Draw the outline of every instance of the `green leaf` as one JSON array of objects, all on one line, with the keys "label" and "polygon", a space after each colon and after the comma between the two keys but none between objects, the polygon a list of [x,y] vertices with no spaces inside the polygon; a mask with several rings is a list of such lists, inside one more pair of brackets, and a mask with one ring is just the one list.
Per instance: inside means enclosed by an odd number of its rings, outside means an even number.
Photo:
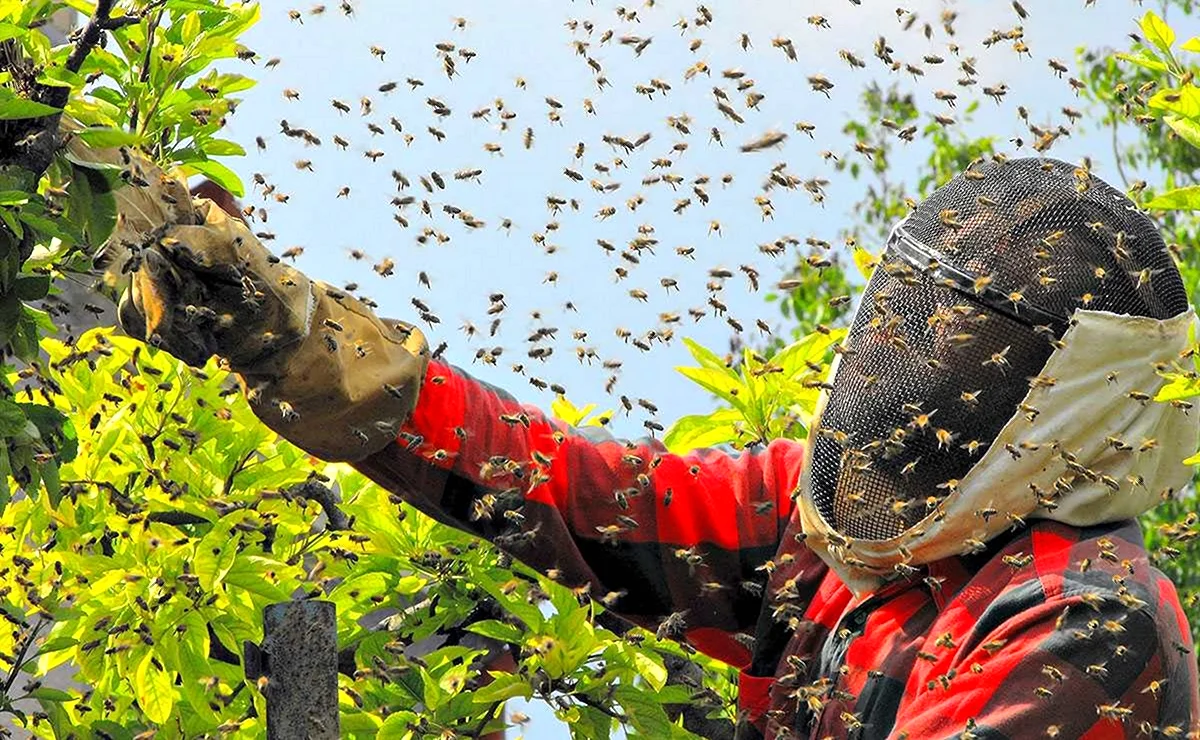
[{"label": "green leaf", "polygon": [[483,620],[471,624],[467,627],[468,631],[503,642],[520,643],[524,635],[523,631],[516,626],[495,620]]},{"label": "green leaf", "polygon": [[1167,71],[1167,64],[1159,59],[1157,56],[1149,52],[1141,52],[1136,54],[1122,53],[1115,54],[1116,58],[1126,61],[1153,72],[1160,73]]},{"label": "green leaf", "polygon": [[18,297],[24,301],[30,301],[39,300],[45,297],[48,293],[51,281],[49,275],[20,275],[16,280],[15,289]]},{"label": "green leaf", "polygon": [[72,211],[76,221],[86,233],[89,241],[94,247],[106,241],[116,224],[116,200],[112,193],[112,184],[105,171],[75,164],[72,168],[72,180],[68,190],[71,196]]},{"label": "green leaf", "polygon": [[669,427],[663,437],[663,443],[671,453],[682,454],[696,449],[712,447],[737,441],[738,435],[735,423],[744,420],[744,416],[737,409],[725,408],[703,415],[688,415],[680,417]]},{"label": "green leaf", "polygon": [[0,344],[10,342],[20,318],[23,305],[15,292],[0,294]]},{"label": "green leaf", "polygon": [[729,368],[723,360],[713,352],[697,342],[687,337],[683,339],[685,345],[696,361],[703,367],[716,370],[724,370],[732,379],[737,377],[733,370]]},{"label": "green leaf", "polygon": [[496,671],[488,672],[493,679],[491,683],[476,690],[473,697],[476,704],[486,704],[521,697],[528,700],[533,696],[533,689],[528,680],[518,674]]},{"label": "green leaf", "polygon": [[27,419],[21,407],[16,403],[7,399],[0,398],[0,437],[12,437],[25,429]]},{"label": "green leaf", "polygon": [[191,174],[200,174],[204,175],[236,197],[244,197],[244,187],[239,177],[228,167],[213,160],[200,160],[187,163],[182,168],[186,171],[191,170]]},{"label": "green leaf", "polygon": [[246,153],[245,149],[238,143],[229,140],[214,138],[203,141],[203,149],[206,154],[210,156],[244,156]]},{"label": "green leaf", "polygon": [[1157,14],[1153,11],[1147,11],[1140,23],[1142,31],[1148,41],[1165,54],[1170,54],[1170,48],[1176,37],[1172,28]]},{"label": "green leaf", "polygon": [[1168,115],[1164,117],[1164,122],[1181,138],[1193,147],[1200,149],[1200,123],[1197,123],[1195,119],[1184,118],[1174,115]]},{"label": "green leaf", "polygon": [[624,709],[632,725],[641,733],[654,738],[670,738],[672,733],[671,725],[662,707],[650,693],[641,688],[627,685],[618,685],[615,691],[615,697]]},{"label": "green leaf", "polygon": [[124,146],[136,146],[142,144],[142,138],[134,133],[111,127],[91,126],[76,132],[76,136],[92,147],[103,148],[112,148]]},{"label": "green leaf", "polygon": [[30,692],[30,696],[37,699],[57,702],[70,701],[78,698],[68,692],[60,689],[42,686]]},{"label": "green leaf", "polygon": [[28,202],[30,197],[28,192],[17,190],[7,190],[5,191],[0,191],[0,206],[16,206],[23,205]]},{"label": "green leaf", "polygon": [[0,94],[0,120],[10,120],[40,118],[58,113],[61,109],[16,96],[6,88],[0,88],[5,94]]},{"label": "green leaf", "polygon": [[168,721],[174,707],[175,697],[171,675],[154,664],[154,653],[148,650],[135,669],[131,682],[136,698],[140,707],[150,721],[161,725]]},{"label": "green leaf", "polygon": [[1193,185],[1174,189],[1161,194],[1144,204],[1146,208],[1160,210],[1200,210],[1200,186]]}]

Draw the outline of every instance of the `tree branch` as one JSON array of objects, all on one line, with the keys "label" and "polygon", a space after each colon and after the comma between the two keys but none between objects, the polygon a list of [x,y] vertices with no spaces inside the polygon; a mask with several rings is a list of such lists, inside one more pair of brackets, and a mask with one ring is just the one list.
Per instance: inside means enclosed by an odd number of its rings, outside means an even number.
[{"label": "tree branch", "polygon": [[288,489],[291,495],[314,501],[320,505],[327,518],[326,528],[331,531],[340,531],[349,529],[350,523],[349,518],[338,507],[332,489],[314,480],[309,480]]},{"label": "tree branch", "polygon": [[[71,53],[68,58],[65,65],[66,69],[71,72],[78,72],[81,68],[89,53],[98,45],[105,30],[112,27],[113,21],[110,16],[115,0],[97,0],[96,9],[88,23],[80,34]],[[69,87],[56,87],[51,89],[51,99],[45,102],[60,108],[66,104],[70,91]]]},{"label": "tree branch", "polygon": [[5,682],[3,689],[3,694],[7,696],[21,671],[21,667],[25,662],[25,656],[29,648],[33,643],[36,638],[38,633],[47,622],[46,620],[40,620],[31,627],[29,633],[23,641],[15,657],[13,665]]}]

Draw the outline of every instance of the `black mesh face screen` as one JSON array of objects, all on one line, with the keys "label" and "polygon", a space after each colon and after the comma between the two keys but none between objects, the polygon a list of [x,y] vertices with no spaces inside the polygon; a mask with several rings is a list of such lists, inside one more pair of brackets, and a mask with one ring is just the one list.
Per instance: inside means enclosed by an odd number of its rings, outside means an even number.
[{"label": "black mesh face screen", "polygon": [[1037,409],[1020,405],[1033,383],[1054,383],[1041,373],[1072,313],[1079,308],[1161,318],[1177,315],[1188,308],[1182,281],[1153,223],[1119,192],[1069,164],[1050,159],[1025,159],[980,165],[956,177],[925,200],[901,226],[911,242],[926,250],[921,259],[889,247],[867,286],[841,357],[837,374],[814,439],[810,486],[818,511],[841,535],[873,541],[893,537],[912,527],[956,486],[1016,412],[1036,416]]}]

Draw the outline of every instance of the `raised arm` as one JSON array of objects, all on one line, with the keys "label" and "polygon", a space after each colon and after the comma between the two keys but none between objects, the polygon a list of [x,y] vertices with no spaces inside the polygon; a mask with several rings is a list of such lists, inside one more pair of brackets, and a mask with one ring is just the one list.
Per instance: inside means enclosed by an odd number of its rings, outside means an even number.
[{"label": "raised arm", "polygon": [[709,449],[673,456],[657,440],[621,441],[596,428],[571,428],[448,365],[436,362],[429,366],[414,413],[402,427],[398,442],[354,463],[360,470],[435,518],[490,539],[535,568],[573,586],[589,585],[591,597],[604,600],[617,613],[654,630],[669,615],[680,617],[690,639],[703,650],[735,662],[746,658],[728,633],[753,627],[761,605],[766,561],[773,557],[792,509],[791,495],[799,476],[801,445],[780,440],[755,453],[734,454]]}]

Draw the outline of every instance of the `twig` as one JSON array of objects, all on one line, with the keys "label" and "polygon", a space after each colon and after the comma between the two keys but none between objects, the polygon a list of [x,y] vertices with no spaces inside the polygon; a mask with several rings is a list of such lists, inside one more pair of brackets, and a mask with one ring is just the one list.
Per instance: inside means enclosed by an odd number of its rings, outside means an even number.
[{"label": "twig", "polygon": [[231,494],[235,476],[245,468],[246,464],[257,450],[251,449],[236,463],[224,480],[223,487],[223,496],[228,496]]},{"label": "twig", "polygon": [[627,722],[627,717],[611,709],[583,694],[571,692],[570,696],[576,700],[622,723]]},{"label": "twig", "polygon": [[3,689],[3,694],[7,696],[20,672],[21,667],[25,661],[25,656],[40,630],[47,622],[47,620],[41,619],[31,627],[28,637],[23,642],[16,655]]},{"label": "twig", "polygon": [[500,700],[492,703],[480,721],[476,726],[467,732],[467,737],[472,738],[480,738],[488,723],[493,720],[496,711],[504,706],[504,700]]},{"label": "twig", "polygon": [[[161,2],[153,4],[145,9],[141,15],[145,16],[155,4],[159,5],[158,11],[150,21],[146,35],[146,48],[142,68],[139,74],[139,81],[144,84],[149,82],[154,37],[166,8],[160,7],[165,4],[165,0],[161,0]],[[136,100],[134,101],[129,120],[135,133],[138,129],[138,105]]]},{"label": "twig", "polygon": [[1114,159],[1118,173],[1127,190],[1130,183],[1126,175],[1121,161],[1122,157],[1119,149],[1118,134],[1118,122],[1114,119],[1111,124],[1111,139]]},{"label": "twig", "polygon": [[316,481],[310,480],[289,488],[289,494],[317,502],[321,507],[327,518],[326,530],[339,531],[349,529],[350,524],[349,519],[338,507],[332,490]]}]

